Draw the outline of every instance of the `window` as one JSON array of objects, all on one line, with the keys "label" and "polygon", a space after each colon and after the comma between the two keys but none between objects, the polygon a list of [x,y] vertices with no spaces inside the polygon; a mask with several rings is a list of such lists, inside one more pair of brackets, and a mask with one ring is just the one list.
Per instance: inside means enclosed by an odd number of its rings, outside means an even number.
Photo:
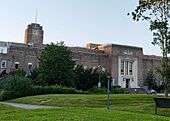
[{"label": "window", "polygon": [[128,75],[128,61],[125,61],[125,75]]},{"label": "window", "polygon": [[2,60],[1,63],[1,68],[6,68],[6,60]]},{"label": "window", "polygon": [[124,75],[124,62],[125,61],[121,60],[121,75]]},{"label": "window", "polygon": [[28,66],[29,70],[32,69],[32,63],[28,63]]},{"label": "window", "polygon": [[15,69],[18,69],[19,67],[19,62],[15,62]]},{"label": "window", "polygon": [[7,52],[7,47],[0,47],[0,53],[6,54]]},{"label": "window", "polygon": [[129,74],[132,75],[133,73],[132,74],[133,66],[133,62],[130,62],[129,65]]}]

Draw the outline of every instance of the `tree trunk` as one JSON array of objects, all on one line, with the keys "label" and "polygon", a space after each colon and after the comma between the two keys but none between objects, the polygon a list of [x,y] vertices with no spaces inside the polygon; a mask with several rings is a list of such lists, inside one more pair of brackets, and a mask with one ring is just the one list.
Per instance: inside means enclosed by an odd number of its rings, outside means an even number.
[{"label": "tree trunk", "polygon": [[164,86],[165,90],[164,94],[165,92],[165,97],[168,97],[168,86],[167,79],[164,78],[164,83],[165,81]]},{"label": "tree trunk", "polygon": [[168,97],[168,89],[169,88],[165,87],[165,97]]}]

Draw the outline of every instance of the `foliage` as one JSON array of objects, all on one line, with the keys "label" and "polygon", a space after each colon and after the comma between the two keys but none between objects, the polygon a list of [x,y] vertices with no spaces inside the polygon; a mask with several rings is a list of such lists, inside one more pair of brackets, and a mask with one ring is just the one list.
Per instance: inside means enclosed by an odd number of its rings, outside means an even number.
[{"label": "foliage", "polygon": [[36,68],[34,69],[29,73],[31,74],[26,77],[30,79],[31,79],[34,86],[35,85],[41,85],[39,86],[43,85],[42,81],[43,80],[38,77],[39,73],[39,70]]},{"label": "foliage", "polygon": [[39,61],[39,69],[38,67],[39,73],[38,78],[40,79],[42,84],[45,85],[60,85],[69,87],[74,86],[74,82],[73,81],[74,75],[73,70],[75,63],[72,59],[71,51],[66,47],[65,47],[63,42],[62,42],[55,44],[51,43],[50,45],[47,44],[46,48],[43,50],[40,56]]},{"label": "foliage", "polygon": [[148,87],[148,89],[152,89],[157,90],[158,88],[155,77],[153,71],[149,71],[146,76],[144,83],[145,84],[143,85]]},{"label": "foliage", "polygon": [[33,80],[36,80],[38,76],[38,69],[36,68],[34,69],[30,72],[30,75],[26,76],[29,78]]},{"label": "foliage", "polygon": [[101,88],[100,88],[96,86],[95,86],[89,90],[90,93],[99,94],[106,94],[107,93],[107,89],[105,87]]},{"label": "foliage", "polygon": [[74,88],[71,88],[59,86],[33,86],[32,84],[32,80],[28,79],[28,78],[16,76],[13,76],[0,82],[0,100],[4,100],[11,99],[19,97],[28,96],[26,95],[31,95],[48,94],[83,94],[86,92],[79,91]]},{"label": "foliage", "polygon": [[[103,87],[104,88],[100,88],[96,86],[95,86],[89,90],[90,93],[99,94],[107,94],[107,88]],[[110,90],[110,94],[123,94],[124,93],[124,89],[122,88],[111,88]]]},{"label": "foliage", "polygon": [[32,88],[33,92],[32,90],[32,95],[47,94],[73,94],[82,93],[78,91],[74,88],[72,88],[57,86],[33,86],[33,90]]},{"label": "foliage", "polygon": [[122,88],[111,88],[111,93],[114,94],[123,94],[124,93],[124,89]]},{"label": "foliage", "polygon": [[14,76],[12,77],[11,77],[2,81],[1,80],[0,86],[1,84],[0,100],[3,100],[15,98],[24,96],[29,95],[32,89],[31,86],[31,81],[28,79],[24,77]]},{"label": "foliage", "polygon": [[168,84],[170,83],[170,79],[167,74],[169,62],[168,57],[167,57],[170,52],[170,31],[169,27],[170,13],[170,0],[139,0],[139,3],[134,12],[132,12],[133,19],[136,21],[139,21],[140,19],[148,21],[150,24],[150,29],[153,33],[153,39],[152,43],[153,45],[157,45],[159,46],[163,56],[162,63],[162,68],[161,72],[162,76],[164,79],[165,93],[166,91],[165,96],[168,96]]},{"label": "foliage", "polygon": [[74,72],[76,76],[75,77],[75,84],[77,89],[85,91],[89,90],[93,87],[97,85],[98,85],[99,80],[99,76],[100,76],[100,80],[102,85],[102,87],[107,87],[107,77],[108,73],[106,72],[100,72],[96,69],[89,68],[85,68],[81,65],[76,65],[74,69]]},{"label": "foliage", "polygon": [[158,92],[163,93],[165,89],[164,90],[164,85],[162,84],[158,86]]},{"label": "foliage", "polygon": [[20,68],[16,70],[15,75],[21,77],[25,77],[26,76],[26,72],[22,69],[20,69]]}]

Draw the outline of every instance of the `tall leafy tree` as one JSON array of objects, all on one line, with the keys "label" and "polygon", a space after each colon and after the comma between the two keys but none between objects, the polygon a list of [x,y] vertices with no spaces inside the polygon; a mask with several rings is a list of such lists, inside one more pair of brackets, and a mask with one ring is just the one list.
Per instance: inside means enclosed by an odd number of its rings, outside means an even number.
[{"label": "tall leafy tree", "polygon": [[149,71],[146,76],[144,83],[144,85],[148,87],[148,89],[152,89],[157,90],[157,85],[155,76],[153,72],[154,71]]},{"label": "tall leafy tree", "polygon": [[170,83],[170,79],[168,75],[168,70],[169,64],[168,55],[170,52],[170,30],[169,26],[170,20],[170,0],[139,0],[139,2],[136,8],[132,14],[131,14],[134,20],[136,21],[143,20],[148,21],[150,25],[150,29],[153,33],[153,39],[152,44],[155,45],[159,46],[163,56],[162,63],[162,69],[159,70],[159,71],[164,79],[165,92],[165,96],[168,96],[168,86]]},{"label": "tall leafy tree", "polygon": [[76,68],[75,66],[74,71],[76,76],[75,77],[75,84],[77,89],[81,90],[86,91],[92,88],[93,87],[98,85],[99,80],[99,76],[100,76],[100,80],[102,84],[102,87],[107,87],[107,75],[109,75],[108,73],[103,71],[99,72],[96,67],[96,69],[89,68],[85,68],[81,65],[76,65]]},{"label": "tall leafy tree", "polygon": [[52,43],[51,44],[46,46],[46,47],[42,52],[39,59],[39,65],[38,70],[39,74],[38,76],[42,83],[42,84],[47,85],[56,85],[54,84],[65,86],[74,86],[74,82],[73,81],[74,75],[73,70],[75,63],[72,59],[71,51],[65,46],[64,47],[64,42],[60,42],[56,44]]}]

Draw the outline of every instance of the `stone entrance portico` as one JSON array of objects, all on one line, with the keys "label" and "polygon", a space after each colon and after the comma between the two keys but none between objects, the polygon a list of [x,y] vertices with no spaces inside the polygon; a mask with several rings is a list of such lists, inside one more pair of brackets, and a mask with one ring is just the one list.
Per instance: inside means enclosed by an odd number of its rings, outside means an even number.
[{"label": "stone entrance portico", "polygon": [[119,85],[123,88],[139,88],[138,83],[138,62],[137,58],[129,57],[119,56],[118,59],[118,85]]}]

